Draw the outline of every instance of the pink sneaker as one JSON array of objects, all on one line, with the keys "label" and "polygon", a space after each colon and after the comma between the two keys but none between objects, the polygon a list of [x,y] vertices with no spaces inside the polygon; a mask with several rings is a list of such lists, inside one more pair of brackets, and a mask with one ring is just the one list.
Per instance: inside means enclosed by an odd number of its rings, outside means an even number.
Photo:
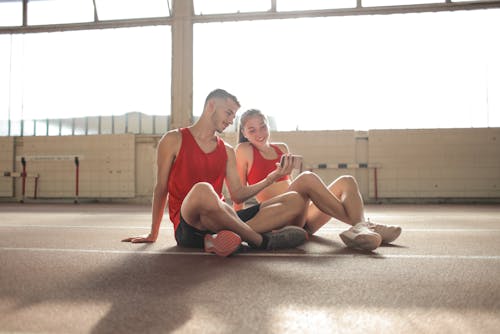
[{"label": "pink sneaker", "polygon": [[242,240],[240,236],[233,232],[228,230],[223,230],[214,235],[206,234],[204,238],[204,246],[205,252],[214,253],[220,256],[226,257],[236,252],[239,248],[241,244]]}]

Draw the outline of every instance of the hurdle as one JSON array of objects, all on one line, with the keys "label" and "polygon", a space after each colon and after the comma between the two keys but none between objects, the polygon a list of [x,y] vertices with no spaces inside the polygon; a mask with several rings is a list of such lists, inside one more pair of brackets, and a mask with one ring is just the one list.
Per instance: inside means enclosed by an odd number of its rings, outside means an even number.
[{"label": "hurdle", "polygon": [[79,160],[78,156],[75,156],[74,158],[74,162],[76,167],[75,174],[76,172],[75,179],[76,184],[75,187],[75,196],[74,203],[76,204],[78,203],[79,189]]},{"label": "hurdle", "polygon": [[22,180],[22,197],[20,201],[22,203],[24,203],[26,195],[25,196],[26,188],[26,179],[30,178],[34,179],[35,184],[34,185],[34,190],[33,199],[37,199],[38,180],[39,180],[40,175],[35,173],[36,174],[27,174],[25,170],[22,172],[18,172],[4,171],[3,174],[4,177],[9,177],[14,179],[19,178],[23,179]]},{"label": "hurdle", "polygon": [[374,183],[374,196],[375,200],[378,200],[378,169],[381,167],[380,164],[356,163],[333,163],[331,164],[323,163],[312,165],[308,165],[306,170],[311,171],[318,169],[373,169]]},{"label": "hurdle", "polygon": [[80,155],[44,155],[24,156],[16,157],[16,161],[17,160],[21,162],[23,171],[21,173],[11,172],[4,172],[4,176],[18,177],[22,177],[22,198],[21,203],[23,203],[25,198],[26,178],[30,177],[35,178],[35,182],[34,197],[36,200],[37,196],[39,174],[26,174],[27,164],[28,161],[73,161],[75,165],[75,195],[74,202],[76,205],[79,201],[79,182],[80,162],[83,158],[83,156],[79,154]]}]

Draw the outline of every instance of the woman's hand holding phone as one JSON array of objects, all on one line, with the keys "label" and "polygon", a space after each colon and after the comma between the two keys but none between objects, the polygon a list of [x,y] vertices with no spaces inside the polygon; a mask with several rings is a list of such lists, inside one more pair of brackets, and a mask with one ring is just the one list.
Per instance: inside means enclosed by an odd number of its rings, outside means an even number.
[{"label": "woman's hand holding phone", "polygon": [[266,180],[269,180],[271,184],[276,180],[286,175],[290,175],[294,169],[301,169],[302,165],[302,156],[297,155],[293,155],[289,153],[281,156],[280,163],[276,163],[276,169],[269,174],[266,178]]},{"label": "woman's hand holding phone", "polygon": [[291,163],[292,169],[301,169],[303,158],[302,156],[298,155],[288,154],[284,154],[286,155],[282,155],[280,162],[280,167],[287,169],[286,168],[286,164],[288,161],[290,165]]}]

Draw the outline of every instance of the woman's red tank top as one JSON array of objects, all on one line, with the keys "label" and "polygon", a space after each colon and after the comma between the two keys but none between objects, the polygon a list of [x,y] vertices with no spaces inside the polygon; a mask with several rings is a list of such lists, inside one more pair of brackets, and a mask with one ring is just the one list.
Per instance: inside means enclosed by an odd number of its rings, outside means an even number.
[{"label": "woman's red tank top", "polygon": [[[276,163],[279,162],[281,157],[283,153],[277,145],[271,144],[269,145],[274,149],[278,156],[276,159],[269,160],[264,158],[256,147],[252,145],[253,151],[253,162],[249,172],[247,176],[247,184],[251,185],[259,182],[267,176],[268,174],[276,169]],[[289,175],[286,175],[277,180],[278,181],[288,180],[290,179]]]}]

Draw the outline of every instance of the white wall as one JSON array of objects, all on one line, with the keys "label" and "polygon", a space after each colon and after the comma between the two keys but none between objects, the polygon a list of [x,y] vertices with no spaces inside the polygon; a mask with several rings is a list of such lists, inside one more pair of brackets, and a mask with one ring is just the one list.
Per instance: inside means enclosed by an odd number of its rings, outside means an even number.
[{"label": "white wall", "polygon": [[[38,198],[61,198],[76,197],[76,165],[73,157],[79,157],[79,197],[86,198],[135,198],[135,135],[102,135],[100,136],[66,136],[22,137],[18,139],[15,149],[16,155],[15,167],[16,171],[22,171],[21,157],[25,157],[27,174],[36,173],[40,175],[38,183]],[[26,195],[32,198],[34,191],[34,181],[27,179]],[[17,178],[15,186],[15,192],[17,199],[22,195],[21,180]]]},{"label": "white wall", "polygon": [[429,130],[375,130],[369,132],[369,161],[376,161],[382,164],[379,174],[379,193],[382,198],[466,198],[479,198],[500,197],[500,128],[488,128],[486,129],[451,129]]},{"label": "white wall", "polygon": [[4,177],[4,173],[12,172],[14,163],[14,137],[0,137],[0,197],[13,197],[13,181],[11,177]]},{"label": "white wall", "polygon": [[[349,174],[356,177],[365,201],[401,199],[406,200],[422,200],[449,199],[456,200],[475,199],[481,201],[500,200],[500,128],[473,129],[378,130],[364,132],[348,130],[340,131],[320,131],[276,132],[272,134],[273,140],[287,142],[292,152],[303,155],[305,168],[318,173],[325,182],[329,183],[342,174]],[[73,160],[29,160],[35,157],[80,156],[80,197],[93,199],[124,198],[150,201],[156,176],[156,149],[160,135],[116,135],[33,137],[0,137],[0,171],[12,171],[14,164],[17,172],[21,171],[20,156],[28,157],[27,172],[40,174],[38,193],[39,198],[71,198],[75,196],[75,165]],[[0,197],[20,199],[21,189],[21,180],[16,178],[14,190],[11,178],[1,177],[0,182]],[[339,163],[366,163],[379,166],[376,181],[373,169],[316,169],[318,164],[334,165]],[[236,133],[228,133],[222,135],[229,144],[236,145]],[[26,193],[30,198],[33,193],[34,181],[28,179]]]}]

